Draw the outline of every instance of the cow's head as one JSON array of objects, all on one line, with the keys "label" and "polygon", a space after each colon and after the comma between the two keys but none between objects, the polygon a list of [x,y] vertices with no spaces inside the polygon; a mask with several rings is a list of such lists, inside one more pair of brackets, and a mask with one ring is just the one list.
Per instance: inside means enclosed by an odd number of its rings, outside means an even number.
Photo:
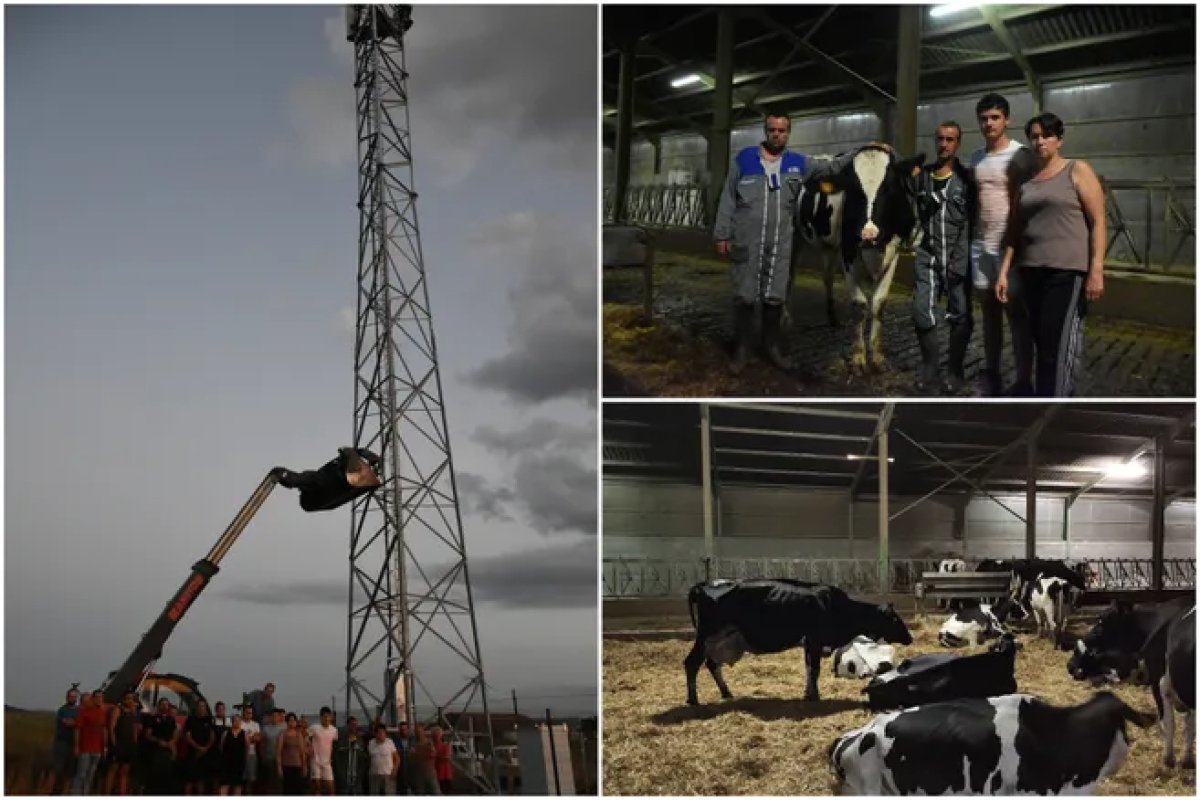
[{"label": "cow's head", "polygon": [[998,622],[1003,623],[1009,619],[1021,621],[1029,618],[1029,611],[1022,603],[1010,596],[1003,598],[992,607],[992,611]]},{"label": "cow's head", "polygon": [[881,639],[890,643],[908,645],[912,643],[913,639],[911,634],[903,620],[895,610],[892,604],[888,603],[877,607],[873,622],[873,629],[869,634],[872,638],[877,640]]},{"label": "cow's head", "polygon": [[1141,645],[1142,638],[1136,628],[1132,604],[1116,600],[1103,612],[1091,630],[1075,643],[1075,648],[1067,665],[1068,672],[1077,680],[1091,680],[1095,683],[1104,680],[1124,680],[1133,672],[1136,662],[1129,654],[1137,651]]},{"label": "cow's head", "polygon": [[916,222],[913,206],[912,175],[924,164],[924,154],[902,161],[891,152],[880,147],[868,146],[859,151],[841,177],[845,185],[846,199],[843,223],[844,254],[848,264],[856,257],[862,258],[870,269],[877,269],[888,245],[895,237],[908,238]]}]

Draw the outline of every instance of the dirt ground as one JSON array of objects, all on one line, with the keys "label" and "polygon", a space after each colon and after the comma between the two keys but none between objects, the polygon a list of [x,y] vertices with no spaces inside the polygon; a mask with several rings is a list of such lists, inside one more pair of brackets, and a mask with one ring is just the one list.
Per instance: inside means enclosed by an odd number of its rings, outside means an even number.
[{"label": "dirt ground", "polygon": [[[603,648],[603,790],[608,795],[832,795],[839,791],[824,754],[836,736],[867,723],[874,715],[862,706],[864,682],[833,677],[829,660],[824,661],[819,684],[822,700],[814,704],[800,700],[805,682],[803,656],[799,650],[772,656],[747,656],[724,673],[736,698],[723,702],[708,672],[702,668],[698,683],[701,706],[687,707],[683,661],[691,642],[679,639],[668,641],[605,641]],[[1100,785],[1099,794],[1195,796],[1195,772],[1161,767],[1162,734],[1156,725],[1144,730],[1128,726],[1132,749],[1123,768]],[[1072,680],[1064,668],[1069,655],[1052,647],[1048,641],[1020,635],[1024,647],[1017,655],[1018,689],[1059,705],[1073,705],[1087,700],[1094,691],[1088,684]],[[932,616],[912,626],[914,645],[899,649],[903,655],[942,651],[935,639],[940,620]],[[1112,690],[1130,705],[1152,713],[1155,708],[1148,688],[1123,685]],[[1177,725],[1177,747],[1182,745],[1182,723]]]},{"label": "dirt ground", "polygon": [[[795,370],[785,374],[757,359],[737,378],[726,369],[733,338],[731,294],[727,266],[716,259],[662,251],[654,269],[654,318],[651,323],[641,319],[642,278],[639,270],[605,270],[603,278],[604,394],[609,397],[640,396],[872,396],[911,396],[919,354],[910,314],[911,292],[899,283],[894,284],[884,311],[882,341],[889,368],[884,372],[855,377],[846,369],[851,340],[847,295],[840,279],[833,290],[840,324],[832,328],[827,321],[823,286],[817,274],[808,270],[797,274],[789,305],[791,320],[787,335]],[[1085,319],[1083,357],[1078,376],[1076,396],[1191,396],[1195,395],[1194,331],[1135,324],[1093,316]],[[974,333],[964,364],[968,385],[961,395],[970,396],[983,359],[982,332],[976,307]],[[1012,355],[1007,340],[1000,365],[1008,383],[1013,380]],[[939,326],[943,367],[946,351],[946,326]]]}]

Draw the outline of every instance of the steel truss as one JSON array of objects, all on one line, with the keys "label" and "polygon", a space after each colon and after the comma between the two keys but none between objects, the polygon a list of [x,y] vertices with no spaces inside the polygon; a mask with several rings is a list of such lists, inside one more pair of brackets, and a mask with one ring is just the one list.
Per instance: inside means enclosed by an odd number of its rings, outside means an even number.
[{"label": "steel truss", "polygon": [[[387,722],[439,720],[452,739],[470,739],[475,753],[491,752],[492,734],[463,534],[418,225],[412,163],[404,38],[411,23],[409,6],[348,6],[347,38],[354,43],[359,187],[358,281],[353,442],[381,454],[383,487],[354,503],[351,526],[346,671],[346,715],[354,708],[370,721],[382,716]],[[463,712],[482,708],[482,725],[466,724]]]}]

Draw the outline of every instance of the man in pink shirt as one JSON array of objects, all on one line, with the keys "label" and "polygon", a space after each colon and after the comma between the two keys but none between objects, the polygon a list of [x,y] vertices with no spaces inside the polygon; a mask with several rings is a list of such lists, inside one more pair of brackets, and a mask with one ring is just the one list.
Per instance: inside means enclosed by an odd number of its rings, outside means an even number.
[{"label": "man in pink shirt", "polygon": [[311,777],[315,794],[334,795],[334,779],[332,765],[333,746],[338,737],[338,731],[332,722],[333,714],[330,708],[324,706],[320,711],[320,723],[310,726],[309,731],[311,746]]},{"label": "man in pink shirt", "polygon": [[[980,393],[985,396],[1001,396],[1004,392],[1000,371],[1004,316],[1007,311],[1017,377],[1010,393],[1019,396],[1032,395],[1033,344],[1023,304],[1014,302],[1003,305],[996,298],[994,290],[1004,246],[1011,203],[1019,185],[1031,176],[1032,156],[1024,146],[1008,138],[1006,131],[1010,112],[1008,101],[1002,95],[987,94],[977,103],[976,114],[986,146],[972,153],[969,165],[973,172],[979,195],[977,205],[979,216],[971,249],[973,279],[980,305],[985,355],[985,367],[981,374]],[[1019,293],[1020,287],[1014,288],[1010,278],[1008,292],[1010,296]]]}]

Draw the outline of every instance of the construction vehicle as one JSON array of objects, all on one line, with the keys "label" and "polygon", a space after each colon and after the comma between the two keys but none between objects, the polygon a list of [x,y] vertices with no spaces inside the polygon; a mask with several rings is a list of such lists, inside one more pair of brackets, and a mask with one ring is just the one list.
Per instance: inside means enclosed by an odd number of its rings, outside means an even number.
[{"label": "construction vehicle", "polygon": [[339,456],[317,470],[294,472],[278,466],[270,470],[207,555],[193,566],[190,574],[122,665],[109,675],[102,689],[106,703],[116,704],[127,691],[133,691],[144,704],[148,696],[156,702],[162,691],[169,690],[178,696],[180,712],[202,699],[196,681],[181,675],[160,675],[151,671],[176,626],[219,570],[219,565],[277,485],[301,490],[301,507],[306,511],[333,510],[381,486],[378,474],[379,457],[368,451],[345,447],[339,449]]}]

